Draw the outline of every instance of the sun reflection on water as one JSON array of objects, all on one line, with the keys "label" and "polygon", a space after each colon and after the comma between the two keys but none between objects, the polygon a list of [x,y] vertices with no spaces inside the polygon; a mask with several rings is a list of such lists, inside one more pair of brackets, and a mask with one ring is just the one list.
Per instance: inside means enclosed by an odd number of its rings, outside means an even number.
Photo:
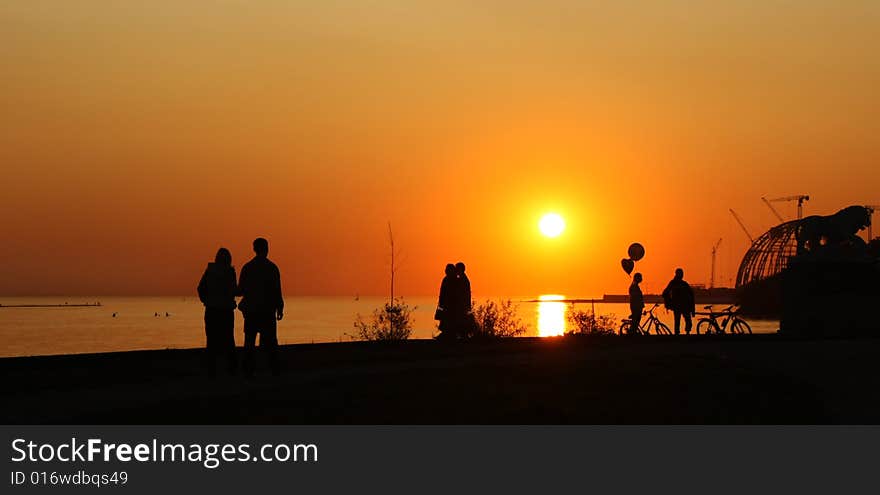
[{"label": "sun reflection on water", "polygon": [[564,335],[566,327],[566,320],[565,316],[566,310],[566,303],[560,302],[566,298],[562,295],[540,295],[537,307],[537,319],[538,335],[542,337],[557,336]]}]

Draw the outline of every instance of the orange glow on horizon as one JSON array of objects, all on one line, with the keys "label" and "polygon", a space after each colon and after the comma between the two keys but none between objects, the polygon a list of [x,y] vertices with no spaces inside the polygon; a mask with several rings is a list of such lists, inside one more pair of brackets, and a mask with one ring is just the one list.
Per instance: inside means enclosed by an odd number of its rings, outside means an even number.
[{"label": "orange glow on horizon", "polygon": [[[583,5],[565,1],[507,3],[477,8],[466,2],[422,4],[380,0],[365,7],[313,2],[225,3],[208,9],[193,0],[125,5],[105,0],[60,2],[49,10],[39,2],[13,1],[2,5],[5,75],[0,124],[1,209],[0,295],[191,295],[202,271],[219,246],[229,247],[238,268],[252,256],[250,242],[259,235],[270,239],[270,257],[281,267],[285,295],[382,295],[388,291],[387,225],[390,220],[402,256],[394,291],[405,296],[436,295],[446,262],[465,261],[476,298],[557,291],[576,298],[626,292],[630,280],[618,265],[632,241],[644,244],[648,255],[638,263],[645,293],[661,291],[679,265],[690,283],[708,282],[713,244],[721,237],[715,279],[729,285],[749,242],[727,210],[736,209],[755,237],[777,222],[759,198],[809,193],[805,214],[829,214],[849,204],[876,204],[880,147],[876,91],[880,62],[874,48],[880,17],[864,15],[859,6],[798,2],[781,15],[772,5],[656,3]],[[567,227],[555,240],[535,232],[542,212],[561,214]],[[792,217],[794,205],[778,203],[781,214]]]}]

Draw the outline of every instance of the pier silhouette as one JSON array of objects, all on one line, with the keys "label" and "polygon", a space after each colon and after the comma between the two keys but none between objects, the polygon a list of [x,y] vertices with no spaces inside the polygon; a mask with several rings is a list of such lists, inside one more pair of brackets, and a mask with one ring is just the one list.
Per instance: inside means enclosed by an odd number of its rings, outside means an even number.
[{"label": "pier silhouette", "polygon": [[95,307],[102,307],[102,303],[99,302],[95,303],[65,304],[0,304],[0,308],[72,308]]}]

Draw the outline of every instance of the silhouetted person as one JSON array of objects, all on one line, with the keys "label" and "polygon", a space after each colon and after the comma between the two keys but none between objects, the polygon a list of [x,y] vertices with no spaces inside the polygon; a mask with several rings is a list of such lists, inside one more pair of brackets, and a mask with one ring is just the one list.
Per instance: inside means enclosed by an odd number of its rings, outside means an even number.
[{"label": "silhouetted person", "polygon": [[457,276],[460,282],[460,295],[462,302],[462,308],[466,313],[471,311],[472,301],[471,286],[470,281],[465,272],[467,268],[463,262],[458,262],[455,266]]},{"label": "silhouetted person", "polygon": [[685,331],[688,335],[692,328],[692,318],[695,314],[695,303],[694,292],[688,283],[683,280],[684,270],[677,267],[674,278],[669,283],[662,294],[666,308],[672,310],[674,314],[674,329],[676,335],[680,334],[680,326],[682,315],[685,320]]},{"label": "silhouetted person", "polygon": [[632,323],[630,330],[630,335],[638,335],[640,323],[645,304],[643,295],[639,285],[643,279],[641,273],[634,273],[633,280],[629,288],[629,293],[631,316]]},{"label": "silhouetted person", "polygon": [[472,299],[471,284],[469,279],[465,272],[467,268],[463,262],[458,262],[455,266],[458,279],[458,290],[461,303],[461,325],[459,332],[461,337],[470,337],[474,330],[475,324],[472,313]]},{"label": "silhouetted person", "polygon": [[255,369],[255,350],[257,334],[260,335],[260,347],[265,350],[272,373],[276,375],[281,371],[277,350],[277,321],[283,318],[283,303],[279,268],[267,258],[269,248],[267,239],[257,238],[252,244],[256,256],[242,267],[239,282],[239,288],[243,297],[239,305],[244,317],[245,348],[244,369],[247,376],[253,376]]},{"label": "silhouetted person", "polygon": [[437,312],[435,316],[439,321],[438,327],[441,332],[438,338],[444,340],[456,340],[463,311],[461,292],[460,288],[461,284],[454,264],[447,264],[445,268],[445,275],[441,283]]},{"label": "silhouetted person", "polygon": [[[226,359],[227,372],[234,373],[236,366],[234,331],[234,311],[236,307],[235,298],[237,291],[235,270],[232,264],[232,258],[230,252],[225,248],[220,248],[216,254],[214,262],[209,263],[198,285],[197,289],[200,301],[205,305],[205,311],[204,315],[207,353],[206,364],[212,374],[216,372],[217,359],[222,356]],[[158,311],[155,316],[159,316]]]}]

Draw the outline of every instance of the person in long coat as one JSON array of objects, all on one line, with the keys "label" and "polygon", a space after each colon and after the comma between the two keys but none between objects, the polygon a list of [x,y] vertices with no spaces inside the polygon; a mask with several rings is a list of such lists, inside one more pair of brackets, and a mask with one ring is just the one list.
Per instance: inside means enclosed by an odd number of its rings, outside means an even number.
[{"label": "person in long coat", "polygon": [[209,262],[197,288],[199,298],[205,307],[204,316],[207,354],[206,359],[206,365],[211,373],[215,373],[218,359],[225,359],[227,371],[234,373],[237,367],[235,352],[234,329],[234,311],[236,307],[235,297],[238,292],[235,269],[232,265],[232,257],[228,249],[221,247],[216,253],[214,262]]}]

